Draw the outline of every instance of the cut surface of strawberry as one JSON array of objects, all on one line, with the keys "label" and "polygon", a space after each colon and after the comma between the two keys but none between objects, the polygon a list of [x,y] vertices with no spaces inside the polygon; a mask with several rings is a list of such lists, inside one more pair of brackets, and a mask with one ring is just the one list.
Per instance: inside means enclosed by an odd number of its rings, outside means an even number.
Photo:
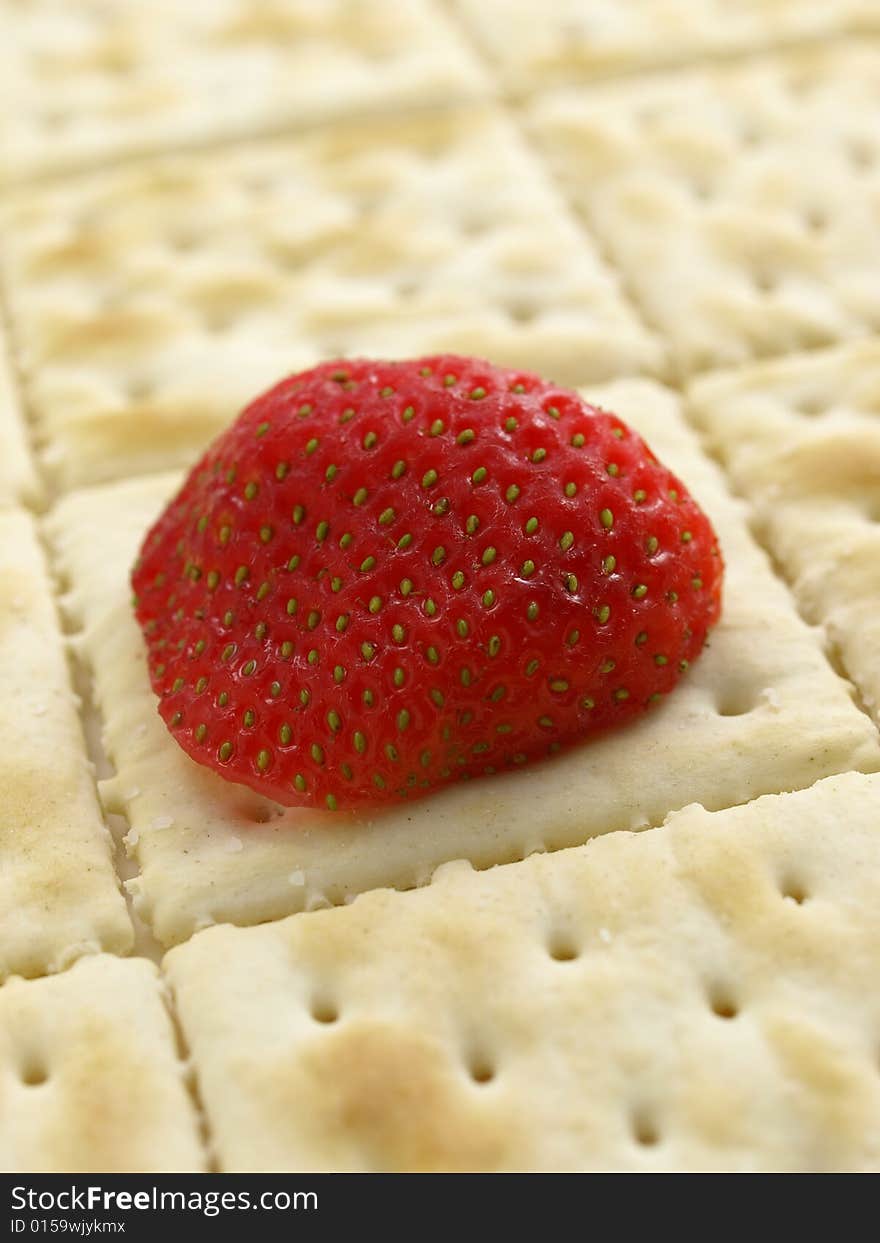
[{"label": "cut surface of strawberry", "polygon": [[401,362],[331,361],[285,380],[259,398],[213,443],[147,536],[131,578],[160,714],[190,757],[280,803],[339,809],[421,795],[448,782],[508,771],[632,718],[669,691],[699,653],[720,611],[722,559],[710,522],[684,487],[619,418],[536,376],[470,358],[443,356]]}]

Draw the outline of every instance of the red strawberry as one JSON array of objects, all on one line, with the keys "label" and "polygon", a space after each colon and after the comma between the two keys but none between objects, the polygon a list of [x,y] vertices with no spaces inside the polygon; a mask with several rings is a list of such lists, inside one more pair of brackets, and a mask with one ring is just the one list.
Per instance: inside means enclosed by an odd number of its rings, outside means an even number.
[{"label": "red strawberry", "polygon": [[620,419],[535,376],[449,355],[406,362],[336,361],[287,379],[256,401],[213,443],[146,540],[132,578],[160,712],[179,743],[195,760],[282,803],[344,807],[421,793],[448,782],[514,767],[632,717],[673,687],[719,615],[722,562],[709,521],[679,482]]}]

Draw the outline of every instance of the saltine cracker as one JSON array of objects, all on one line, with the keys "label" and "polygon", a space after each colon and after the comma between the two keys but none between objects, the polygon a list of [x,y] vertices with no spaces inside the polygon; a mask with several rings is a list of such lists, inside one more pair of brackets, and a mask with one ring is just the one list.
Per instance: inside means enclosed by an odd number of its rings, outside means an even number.
[{"label": "saltine cracker", "polygon": [[11,974],[34,976],[62,970],[81,955],[106,950],[125,954],[132,946],[132,927],[113,867],[111,837],[101,815],[69,675],[64,645],[42,552],[30,514],[14,509],[0,509],[0,683],[4,692],[0,708],[0,850],[4,862],[0,873],[0,981]]},{"label": "saltine cracker", "polygon": [[395,358],[452,350],[530,368],[564,382],[590,382],[624,373],[662,369],[662,347],[646,331],[514,127],[494,110],[476,109],[335,127],[277,141],[133,165],[19,195],[6,213],[5,261],[18,358],[45,466],[60,488],[183,465],[250,400],[268,385],[323,358],[357,354]]},{"label": "saltine cracker", "polygon": [[864,40],[786,52],[722,66],[703,65],[677,74],[650,76],[605,88],[563,90],[536,101],[529,122],[562,182],[604,244],[648,320],[668,340],[677,376],[866,336],[880,328],[880,232],[877,205],[880,200],[880,42]]},{"label": "saltine cracker", "polygon": [[847,773],[795,794],[771,796],[714,815],[695,805],[671,815],[664,827],[641,834],[614,833],[578,848],[476,873],[464,863],[449,864],[425,889],[404,894],[381,890],[360,897],[348,908],[303,915],[254,929],[208,929],[165,958],[221,1168],[230,1171],[876,1171],[880,1166],[880,1081],[875,1064],[880,1002],[876,974],[880,943],[880,778]]},{"label": "saltine cracker", "polygon": [[33,981],[9,980],[0,991],[0,1063],[3,1085],[3,1108],[0,1112],[0,1167],[5,1173],[154,1172],[202,1172],[206,1164],[198,1117],[186,1084],[186,1068],[180,1059],[157,968],[144,960],[101,955],[82,960],[64,974]]},{"label": "saltine cracker", "polygon": [[865,705],[880,722],[880,341],[875,340],[808,355],[795,356],[738,371],[705,376],[691,388],[691,411],[740,492],[753,506],[755,528],[793,587],[803,613],[811,622],[823,625],[838,650],[847,673],[860,689]]},{"label": "saltine cracker", "polygon": [[0,0],[4,38],[0,48],[0,143],[0,183],[58,174],[143,153],[274,131],[348,116],[438,105],[485,95],[488,85],[466,43],[432,0],[238,0],[152,0],[146,5],[133,0]]},{"label": "saltine cracker", "polygon": [[797,616],[788,592],[746,530],[742,507],[730,497],[718,471],[700,452],[671,393],[647,381],[629,381],[589,392],[644,432],[660,456],[693,490],[716,524],[727,565],[724,612],[708,648],[666,702],[626,728],[523,771],[447,788],[422,801],[354,815],[281,809],[189,760],[159,719],[147,677],[143,642],[132,615],[125,578],[144,533],[178,482],[176,476],[130,481],[69,494],[54,511],[48,528],[61,566],[72,585],[67,601],[83,655],[94,673],[96,702],[103,718],[105,747],[118,775],[101,787],[108,809],[125,813],[132,827],[128,840],[142,871],[128,886],[141,913],[166,946],[213,922],[256,923],[345,898],[382,884],[405,888],[426,882],[439,863],[464,856],[480,868],[519,857],[532,850],[577,845],[594,834],[658,824],[669,811],[696,800],[716,809],[766,793],[809,785],[819,777],[850,768],[880,768],[880,741],[869,719],[852,703],[851,690],[829,667],[816,636]]},{"label": "saltine cracker", "polygon": [[533,0],[451,0],[455,8],[509,91],[522,93],[555,83],[581,81],[667,65],[683,64],[768,48],[775,44],[830,38],[846,31],[880,31],[880,13],[874,0],[771,0],[739,0],[733,4],[725,0],[588,0],[542,0],[538,14]]}]

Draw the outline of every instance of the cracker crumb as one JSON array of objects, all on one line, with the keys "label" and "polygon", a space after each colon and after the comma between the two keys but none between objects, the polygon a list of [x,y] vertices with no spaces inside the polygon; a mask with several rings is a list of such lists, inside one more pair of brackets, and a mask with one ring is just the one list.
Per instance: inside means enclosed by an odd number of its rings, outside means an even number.
[{"label": "cracker crumb", "polygon": [[172,817],[163,815],[155,818],[152,823],[151,827],[156,830],[161,830],[169,828],[173,825],[174,821]]},{"label": "cracker crumb", "polygon": [[603,927],[598,930],[599,939],[605,944],[610,944],[613,938],[611,933],[607,928]]}]

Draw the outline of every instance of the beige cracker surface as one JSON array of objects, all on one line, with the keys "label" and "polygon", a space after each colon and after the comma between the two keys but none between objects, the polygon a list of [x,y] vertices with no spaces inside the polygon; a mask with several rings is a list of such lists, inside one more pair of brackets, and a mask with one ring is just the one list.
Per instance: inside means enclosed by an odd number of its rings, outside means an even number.
[{"label": "beige cracker surface", "polygon": [[414,893],[372,892],[345,909],[314,913],[254,929],[217,928],[203,933],[165,958],[222,1169],[257,1171],[877,1170],[880,1166],[880,1084],[876,1064],[880,1000],[880,778],[847,773],[795,794],[774,796],[713,815],[694,805],[672,815],[663,828],[637,835],[613,834],[582,847],[475,874],[464,862],[444,867],[431,886]]},{"label": "beige cracker surface", "polygon": [[770,547],[793,586],[804,614],[812,621],[822,623],[837,646],[847,672],[860,688],[866,705],[880,721],[880,343],[876,340],[814,355],[795,357],[735,372],[706,377],[692,388],[692,410],[714,449],[721,455],[737,489],[751,501],[762,540]]},{"label": "beige cracker surface", "polygon": [[481,109],[334,128],[280,141],[126,167],[18,196],[6,215],[5,249],[10,311],[26,389],[45,463],[61,488],[184,464],[263,387],[318,359],[348,354],[394,357],[457,349],[578,383],[661,366],[661,349],[640,324],[513,127],[496,112]]},{"label": "beige cracker surface", "polygon": [[163,1003],[157,968],[144,960],[102,955],[82,960],[65,974],[37,981],[10,980],[0,991],[0,1069],[2,1076],[0,1119],[0,1169],[7,1173],[148,1172],[202,1171],[205,1162],[195,1112],[184,1082],[184,1069],[177,1057],[173,1027]]},{"label": "beige cracker surface", "polygon": [[4,340],[0,332],[0,507],[19,503],[36,504],[41,498],[41,490],[27,444],[23,422],[10,372],[10,365]]},{"label": "beige cracker surface", "polygon": [[798,618],[789,596],[746,531],[741,506],[730,498],[718,472],[702,455],[681,418],[674,395],[648,381],[632,381],[591,393],[633,423],[703,502],[716,525],[728,566],[724,614],[707,650],[668,700],[633,725],[528,770],[448,788],[428,799],[366,816],[278,809],[244,787],[233,786],[188,759],[159,720],[146,675],[143,641],[132,617],[126,575],[145,531],[175,487],[176,476],[137,480],[71,494],[58,505],[49,522],[50,535],[71,588],[68,604],[84,655],[94,672],[96,701],[103,717],[105,746],[118,777],[102,786],[107,809],[124,812],[132,826],[128,841],[142,871],[129,885],[140,911],[163,944],[174,944],[210,922],[258,923],[385,884],[404,888],[426,882],[438,863],[465,856],[479,868],[520,857],[531,850],[579,844],[594,834],[658,824],[668,811],[696,800],[716,809],[765,793],[809,785],[819,777],[850,768],[880,768],[880,741],[868,718],[853,705],[850,688],[831,671],[814,633]]},{"label": "beige cracker surface", "polygon": [[64,648],[42,555],[30,516],[18,510],[0,511],[0,735],[0,981],[12,973],[31,976],[62,970],[81,955],[105,949],[124,954],[132,947],[132,929],[112,863],[112,842],[100,812],[67,669]]},{"label": "beige cracker surface", "polygon": [[0,44],[0,181],[14,181],[38,173],[53,173],[152,149],[230,137],[350,114],[441,103],[483,92],[482,76],[464,42],[430,0],[188,0],[75,0],[0,0],[3,40]]},{"label": "beige cracker surface", "polygon": [[576,80],[764,48],[775,43],[832,36],[847,30],[880,29],[880,10],[874,0],[737,0],[588,0],[542,0],[539,7],[531,0],[453,0],[455,8],[491,59],[505,84],[513,90],[529,89],[554,82]]},{"label": "beige cracker surface", "polygon": [[531,111],[531,125],[563,182],[609,251],[649,321],[667,337],[679,375],[866,335],[880,327],[880,234],[877,211],[880,187],[880,43],[867,40],[750,59],[727,67],[702,67],[675,75],[648,77],[609,88],[562,91],[539,100]]}]

